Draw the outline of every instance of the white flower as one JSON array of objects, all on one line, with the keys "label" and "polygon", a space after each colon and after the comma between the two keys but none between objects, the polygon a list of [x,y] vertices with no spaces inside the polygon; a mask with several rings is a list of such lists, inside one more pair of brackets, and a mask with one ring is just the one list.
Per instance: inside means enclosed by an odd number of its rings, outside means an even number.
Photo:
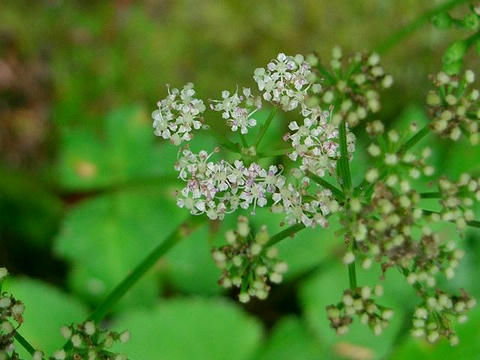
[{"label": "white flower", "polygon": [[249,128],[256,126],[257,122],[252,116],[262,106],[260,97],[254,98],[251,94],[251,90],[248,88],[243,88],[242,95],[238,95],[238,90],[232,95],[226,90],[222,92],[222,100],[212,100],[211,109],[215,111],[221,111],[223,119],[227,120],[227,124],[234,132],[239,130],[243,134],[247,134]]},{"label": "white flower", "polygon": [[202,100],[194,98],[195,93],[192,82],[184,86],[182,90],[168,88],[168,95],[165,99],[161,100],[157,103],[158,107],[152,114],[154,131],[155,135],[159,136],[165,139],[169,139],[175,145],[179,145],[184,141],[190,141],[192,137],[191,131],[201,129],[202,125],[200,119],[202,114],[205,110],[205,106]]},{"label": "white flower", "polygon": [[[279,53],[277,58],[268,63],[266,68],[257,68],[254,73],[253,77],[257,84],[259,90],[263,92],[263,98],[267,101],[281,105],[285,111],[290,111],[295,109],[300,105],[306,107],[304,103],[308,90],[312,84],[310,80],[312,75],[310,66],[300,54],[294,57]],[[318,84],[315,88],[315,93],[320,91]]]},{"label": "white flower", "polygon": [[[319,108],[311,110],[311,116],[304,118],[304,123],[300,126],[296,121],[289,124],[290,133],[286,135],[286,139],[290,140],[293,150],[289,155],[290,159],[296,162],[299,157],[301,160],[301,164],[299,168],[304,172],[311,172],[316,175],[322,177],[328,174],[333,174],[336,168],[336,163],[340,157],[339,134],[338,127],[333,124],[330,120],[332,115],[328,112],[323,112]],[[355,148],[355,137],[352,133],[348,132],[347,137],[347,145],[349,153],[352,154]]]}]

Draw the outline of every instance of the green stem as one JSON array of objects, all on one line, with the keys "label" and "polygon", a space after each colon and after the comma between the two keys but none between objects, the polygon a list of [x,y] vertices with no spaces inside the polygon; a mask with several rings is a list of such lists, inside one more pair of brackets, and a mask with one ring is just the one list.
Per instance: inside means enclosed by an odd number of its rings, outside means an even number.
[{"label": "green stem", "polygon": [[330,190],[338,201],[345,201],[345,196],[343,192],[335,186],[324,179],[308,171],[307,176],[312,180],[323,187]]},{"label": "green stem", "polygon": [[344,194],[350,193],[352,186],[351,174],[350,171],[348,155],[347,135],[346,122],[343,120],[340,125],[339,129],[340,145],[340,150],[341,156],[339,161],[340,163],[340,176],[339,183],[341,183],[344,189]]},{"label": "green stem", "polygon": [[204,220],[200,217],[191,216],[175,230],[160,244],[148,254],[144,260],[136,266],[130,274],[110,293],[90,316],[88,319],[97,322],[101,321],[112,309],[112,308],[157,262],[165,254],[182,239],[185,237],[185,232],[192,230]]},{"label": "green stem", "polygon": [[[344,192],[343,191],[344,197],[348,199],[351,195],[352,185],[351,175],[348,156],[347,133],[347,126],[345,121],[342,121],[339,128],[340,148],[341,158],[340,156],[339,182],[342,181]],[[355,290],[357,287],[356,270],[355,261],[354,261],[348,265],[349,283],[350,289]],[[345,226],[347,230],[347,237],[349,231],[350,225],[350,221],[348,211],[348,206],[345,206],[345,219],[346,223]],[[352,238],[350,245],[351,250],[355,255],[355,242]]]},{"label": "green stem", "polygon": [[258,149],[258,148],[267,130],[276,114],[277,108],[274,108],[269,115],[269,116],[264,124],[261,128],[256,141],[255,144],[255,149],[259,150]]},{"label": "green stem", "polygon": [[280,232],[272,236],[266,245],[267,248],[276,244],[287,237],[291,236],[304,229],[305,229],[305,225],[301,224],[295,224]]},{"label": "green stem", "polygon": [[16,331],[14,335],[15,338],[18,343],[31,355],[33,355],[34,354],[36,350],[21,334]]},{"label": "green stem", "polygon": [[351,290],[355,290],[357,287],[356,270],[355,261],[348,265],[349,281],[350,288]]},{"label": "green stem", "polygon": [[422,199],[434,199],[442,197],[440,192],[424,192],[419,194]]},{"label": "green stem", "polygon": [[406,142],[403,145],[400,149],[398,153],[400,154],[398,155],[402,155],[412,147],[415,145],[424,137],[430,132],[430,128],[428,124],[421,129]]},{"label": "green stem", "polygon": [[292,148],[283,148],[285,149],[280,149],[264,152],[257,153],[257,158],[263,158],[274,157],[288,154],[292,152]]},{"label": "green stem", "polygon": [[449,10],[460,4],[469,2],[472,0],[451,0],[445,2],[434,8],[426,12],[411,22],[394,33],[390,36],[378,46],[374,50],[380,54],[383,54],[395,46],[400,42],[429,22],[432,17],[436,15]]},{"label": "green stem", "polygon": [[242,144],[244,148],[248,148],[249,147],[244,134],[240,133],[240,136]]}]

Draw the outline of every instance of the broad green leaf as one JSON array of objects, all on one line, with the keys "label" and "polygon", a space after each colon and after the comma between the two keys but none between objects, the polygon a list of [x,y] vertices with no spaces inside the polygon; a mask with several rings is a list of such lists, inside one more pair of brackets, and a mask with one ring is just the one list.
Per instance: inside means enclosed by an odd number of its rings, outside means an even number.
[{"label": "broad green leaf", "polygon": [[106,116],[101,136],[97,135],[91,131],[72,129],[65,130],[62,138],[61,155],[58,166],[61,185],[70,190],[79,190],[101,188],[113,185],[121,185],[136,180],[145,180],[153,177],[166,176],[174,177],[173,165],[176,157],[177,148],[164,142],[159,146],[154,146],[155,138],[148,113],[139,107],[132,106],[118,109]]},{"label": "broad green leaf", "polygon": [[285,317],[273,329],[271,335],[254,360],[289,360],[293,359],[310,360],[324,359],[325,360],[334,358],[328,352],[325,345],[320,341],[316,339],[312,335],[304,325],[301,320],[295,317]]},{"label": "broad green leaf", "polygon": [[[68,213],[56,242],[56,253],[72,261],[73,271],[70,275],[70,282],[74,290],[93,302],[97,302],[117,285],[148,253],[165,239],[182,221],[187,214],[175,205],[172,192],[159,183],[156,187],[148,186],[121,192],[114,192],[80,203]],[[129,292],[124,300],[133,305],[140,303],[151,303],[158,289],[153,273],[143,279]]]},{"label": "broad green leaf", "polygon": [[219,293],[222,289],[217,282],[220,275],[220,271],[215,265],[211,257],[211,248],[210,244],[214,235],[209,230],[205,224],[202,228],[196,231],[173,248],[165,257],[164,262],[169,280],[176,288],[184,292],[203,294],[207,295]]},{"label": "broad green leaf", "polygon": [[130,342],[121,346],[120,350],[134,360],[152,359],[159,360],[188,360],[192,359],[201,360],[244,360],[249,359],[258,346],[262,336],[262,329],[259,323],[242,312],[239,307],[220,299],[203,300],[199,298],[163,300],[153,311],[135,310],[123,313],[116,321],[119,325],[131,331],[132,335]]},{"label": "broad green leaf", "polygon": [[[35,348],[40,349],[50,354],[63,346],[65,340],[60,333],[60,327],[66,324],[82,322],[88,315],[86,307],[76,299],[51,285],[36,280],[25,278],[15,278],[9,279],[2,289],[11,293],[25,304],[24,323],[20,328],[20,332]],[[30,358],[19,344],[16,346],[23,358]]]}]

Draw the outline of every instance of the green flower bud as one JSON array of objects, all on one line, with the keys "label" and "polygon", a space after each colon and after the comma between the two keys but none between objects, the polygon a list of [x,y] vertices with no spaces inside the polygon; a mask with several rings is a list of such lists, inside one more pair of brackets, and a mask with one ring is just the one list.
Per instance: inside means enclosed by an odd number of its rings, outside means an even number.
[{"label": "green flower bud", "polygon": [[443,12],[441,13],[436,15],[432,17],[431,21],[434,26],[440,29],[448,29],[453,23],[453,19],[447,12]]},{"label": "green flower bud", "polygon": [[460,41],[456,41],[451,45],[446,50],[442,59],[444,64],[450,64],[455,63],[463,59],[465,55],[468,48],[468,44],[464,41],[462,40],[458,40]]}]

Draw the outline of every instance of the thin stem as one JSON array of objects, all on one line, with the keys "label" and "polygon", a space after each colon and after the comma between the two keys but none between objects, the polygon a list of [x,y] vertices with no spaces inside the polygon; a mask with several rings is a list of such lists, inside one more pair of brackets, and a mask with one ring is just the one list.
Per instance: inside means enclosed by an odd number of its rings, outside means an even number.
[{"label": "thin stem", "polygon": [[333,194],[337,200],[343,201],[345,200],[345,196],[343,192],[335,186],[324,179],[308,171],[307,176],[315,182],[325,188],[330,190]]},{"label": "thin stem", "polygon": [[421,129],[406,142],[403,145],[400,149],[398,153],[400,154],[398,155],[402,155],[412,147],[415,145],[424,137],[430,132],[430,128],[428,124]]},{"label": "thin stem", "polygon": [[245,135],[242,133],[240,133],[240,136],[242,144],[244,148],[248,148],[249,147],[247,142],[246,139]]},{"label": "thin stem", "polygon": [[111,311],[113,306],[141,279],[143,275],[151,269],[163,255],[164,255],[175,245],[186,236],[187,231],[191,231],[192,230],[203,221],[200,217],[191,216],[176,229],[160,244],[148,254],[142,262],[138,264],[135,268],[103,301],[89,317],[88,320],[92,320],[96,322],[100,321]]},{"label": "thin stem", "polygon": [[443,3],[438,6],[431,9],[420,16],[411,22],[394,33],[390,36],[378,46],[374,50],[380,54],[383,54],[395,46],[400,42],[429,22],[432,17],[436,15],[449,10],[460,4],[469,2],[472,0],[451,0]]},{"label": "thin stem", "polygon": [[14,336],[17,342],[31,355],[32,355],[35,353],[36,349],[18,332],[16,330]]},{"label": "thin stem", "polygon": [[339,174],[341,178],[339,179],[343,186],[345,193],[349,193],[352,187],[351,175],[350,170],[348,156],[347,138],[346,122],[342,121],[339,128],[340,146],[340,154],[341,152],[340,163],[341,167],[340,170],[340,174]]},{"label": "thin stem", "polygon": [[434,199],[442,197],[440,192],[424,192],[419,194],[422,199]]},{"label": "thin stem", "polygon": [[350,288],[351,290],[355,290],[357,288],[356,269],[355,261],[348,265],[349,281]]},{"label": "thin stem", "polygon": [[278,149],[270,151],[257,153],[257,158],[262,158],[273,157],[278,156],[285,155],[292,152],[292,149],[290,148],[286,148],[282,149]]},{"label": "thin stem", "polygon": [[256,141],[255,144],[255,149],[259,149],[258,148],[267,130],[276,114],[277,108],[273,108],[269,116],[264,124],[261,128]]},{"label": "thin stem", "polygon": [[[341,155],[340,160],[339,176],[340,176],[339,182],[342,181],[344,191],[343,193],[346,199],[350,196],[352,188],[352,184],[351,175],[348,157],[347,132],[346,123],[344,120],[340,125],[339,133],[340,141],[340,151]],[[356,270],[355,261],[354,261],[348,265],[349,283],[350,289],[355,290],[357,287]],[[345,206],[345,218],[346,224],[345,224],[347,231],[347,237],[349,231],[350,225],[350,221],[348,211],[348,206]],[[355,240],[351,239],[350,247],[352,252],[355,254],[356,247],[355,246]]]},{"label": "thin stem", "polygon": [[266,245],[266,247],[269,247],[274,245],[286,238],[293,235],[302,230],[305,229],[305,225],[301,224],[295,224],[282,231],[272,236]]}]

